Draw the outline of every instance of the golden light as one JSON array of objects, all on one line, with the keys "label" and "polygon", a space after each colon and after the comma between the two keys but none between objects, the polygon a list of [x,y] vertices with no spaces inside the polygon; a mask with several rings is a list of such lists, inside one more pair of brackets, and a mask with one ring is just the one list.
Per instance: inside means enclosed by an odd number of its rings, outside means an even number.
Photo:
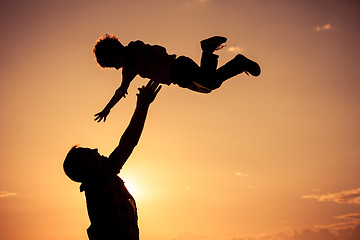
[{"label": "golden light", "polygon": [[139,197],[140,197],[141,193],[140,188],[134,181],[134,180],[128,177],[125,178],[127,179],[122,178],[124,182],[126,187],[130,193],[130,194],[134,196],[135,199]]}]

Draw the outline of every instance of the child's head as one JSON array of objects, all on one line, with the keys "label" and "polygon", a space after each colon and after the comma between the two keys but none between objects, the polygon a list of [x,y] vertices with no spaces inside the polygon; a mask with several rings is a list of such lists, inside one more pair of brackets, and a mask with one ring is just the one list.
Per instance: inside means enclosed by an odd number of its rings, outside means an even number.
[{"label": "child's head", "polygon": [[109,67],[114,67],[118,69],[119,68],[123,66],[123,59],[124,47],[120,42],[117,37],[113,35],[105,34],[104,36],[97,40],[97,41],[93,50],[94,53],[96,57],[96,59],[100,66],[104,68]]},{"label": "child's head", "polygon": [[96,173],[99,169],[99,161],[101,157],[97,149],[84,148],[80,148],[75,145],[68,153],[64,161],[63,166],[66,175],[71,179],[76,182],[82,182],[88,177]]}]

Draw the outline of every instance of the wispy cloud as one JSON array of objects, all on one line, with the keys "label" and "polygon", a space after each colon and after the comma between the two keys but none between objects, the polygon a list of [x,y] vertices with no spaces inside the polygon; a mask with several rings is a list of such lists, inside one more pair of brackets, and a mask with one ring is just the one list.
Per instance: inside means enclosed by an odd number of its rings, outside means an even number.
[{"label": "wispy cloud", "polygon": [[355,226],[343,228],[342,227],[341,231],[333,231],[332,229],[325,227],[312,229],[308,228],[300,231],[296,231],[289,229],[275,233],[271,234],[264,234],[252,235],[237,237],[230,238],[230,240],[331,240],[341,240],[345,239],[350,240],[358,240],[360,232],[360,225]]},{"label": "wispy cloud", "polygon": [[322,225],[318,225],[313,228],[320,229],[327,229],[332,232],[337,233],[341,230],[341,231],[349,229],[356,229],[358,226],[359,228],[358,230],[360,231],[360,213],[347,213],[349,214],[338,215],[340,216],[335,216],[334,218],[339,220],[342,222],[331,223],[333,224]]},{"label": "wispy cloud", "polygon": [[230,52],[235,52],[236,53],[241,52],[244,50],[237,46],[230,46],[232,47],[228,47],[227,50]]},{"label": "wispy cloud", "polygon": [[333,29],[333,25],[329,23],[321,26],[316,26],[314,29],[314,31],[318,31],[316,32],[323,31],[327,31]]},{"label": "wispy cloud", "polygon": [[320,202],[333,202],[341,204],[360,204],[360,187],[356,189],[346,190],[341,192],[318,195],[313,194],[311,195],[304,195],[303,198],[306,199],[315,199],[319,201]]},{"label": "wispy cloud", "polygon": [[251,175],[238,171],[234,173],[236,174],[234,175],[241,177],[248,177]]},{"label": "wispy cloud", "polygon": [[16,193],[5,191],[0,191],[0,198],[3,198],[11,196],[18,195]]},{"label": "wispy cloud", "polygon": [[203,4],[209,1],[210,0],[191,0],[189,2],[188,0],[185,4],[187,7],[191,7],[195,4]]},{"label": "wispy cloud", "polygon": [[337,219],[345,219],[352,220],[356,220],[360,222],[360,213],[350,213],[346,214],[334,217]]}]

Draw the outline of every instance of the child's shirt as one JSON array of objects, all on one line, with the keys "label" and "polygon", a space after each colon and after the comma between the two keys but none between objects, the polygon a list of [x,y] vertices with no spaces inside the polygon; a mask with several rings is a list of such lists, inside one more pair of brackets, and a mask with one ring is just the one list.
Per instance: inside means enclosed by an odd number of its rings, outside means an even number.
[{"label": "child's shirt", "polygon": [[156,45],[149,45],[139,40],[130,42],[126,48],[126,54],[127,62],[123,69],[123,81],[131,82],[137,74],[144,78],[148,78],[157,82],[164,84],[170,85],[173,80],[173,75],[175,67],[175,63],[176,55],[169,55],[164,47]]}]

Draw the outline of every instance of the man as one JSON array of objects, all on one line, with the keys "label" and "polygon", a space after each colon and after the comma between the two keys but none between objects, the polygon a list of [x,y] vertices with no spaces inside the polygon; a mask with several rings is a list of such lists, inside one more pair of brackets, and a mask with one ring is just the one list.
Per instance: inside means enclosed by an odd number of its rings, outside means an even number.
[{"label": "man", "polygon": [[149,107],[162,87],[157,83],[150,81],[146,87],[139,88],[136,108],[129,125],[122,136],[118,145],[108,158],[99,154],[97,149],[82,148],[75,146],[70,150],[65,159],[64,164],[64,170],[67,176],[74,181],[82,183],[79,191],[85,191],[88,213],[91,224],[87,231],[90,240],[110,240],[114,239],[129,240],[139,240],[138,220],[135,200],[126,188],[118,174],[137,144],[141,135]]}]

